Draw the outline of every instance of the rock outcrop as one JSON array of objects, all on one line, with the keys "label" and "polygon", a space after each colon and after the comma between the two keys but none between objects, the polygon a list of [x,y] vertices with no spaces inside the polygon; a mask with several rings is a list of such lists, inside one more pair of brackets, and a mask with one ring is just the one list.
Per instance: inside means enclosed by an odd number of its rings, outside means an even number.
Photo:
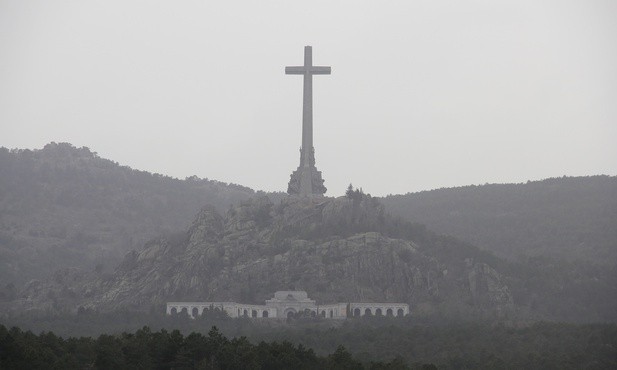
[{"label": "rock outcrop", "polygon": [[[386,215],[381,204],[367,195],[360,200],[290,197],[275,205],[267,198],[253,198],[231,209],[223,216],[213,207],[203,207],[185,235],[172,238],[158,238],[147,243],[141,251],[129,252],[112,275],[101,276],[94,273],[78,275],[77,271],[50,282],[31,283],[21,295],[21,307],[74,310],[80,306],[103,310],[124,308],[143,310],[156,309],[167,301],[230,300],[251,303],[261,303],[277,290],[305,290],[320,303],[355,301],[400,301],[424,307],[437,307],[445,302],[486,309],[513,305],[512,297],[501,275],[485,262],[445,256],[456,246],[426,237],[418,239],[396,237],[396,227],[405,228],[407,224],[397,224]],[[71,299],[62,300],[66,292],[70,292]]]}]

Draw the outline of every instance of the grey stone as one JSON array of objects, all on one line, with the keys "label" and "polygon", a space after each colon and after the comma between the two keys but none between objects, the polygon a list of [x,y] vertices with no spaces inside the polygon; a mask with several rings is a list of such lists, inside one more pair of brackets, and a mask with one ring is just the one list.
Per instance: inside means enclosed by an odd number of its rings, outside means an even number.
[{"label": "grey stone", "polygon": [[331,67],[315,66],[312,65],[312,46],[305,46],[304,53],[304,66],[286,67],[285,72],[287,74],[303,75],[303,105],[302,128],[302,146],[300,150],[300,164],[296,170],[292,173],[288,186],[288,193],[294,195],[310,196],[311,195],[323,195],[327,190],[323,183],[321,172],[316,169],[313,142],[313,124],[312,101],[312,75],[331,74]]}]

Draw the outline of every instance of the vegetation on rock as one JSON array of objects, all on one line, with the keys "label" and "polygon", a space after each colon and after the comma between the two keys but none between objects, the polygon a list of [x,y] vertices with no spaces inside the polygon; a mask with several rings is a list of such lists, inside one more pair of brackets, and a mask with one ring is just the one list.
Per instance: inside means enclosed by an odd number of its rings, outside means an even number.
[{"label": "vegetation on rock", "polygon": [[52,281],[27,284],[17,310],[40,309],[44,307],[49,311],[74,311],[79,305],[104,311],[127,308],[141,310],[159,310],[166,301],[233,301],[260,304],[278,290],[307,290],[318,302],[397,301],[408,302],[429,312],[445,309],[464,312],[471,311],[493,315],[507,315],[512,309],[513,299],[504,278],[492,266],[499,260],[489,254],[450,238],[439,237],[418,226],[392,219],[384,213],[383,207],[375,198],[364,196],[360,200],[317,198],[287,198],[274,205],[267,197],[249,199],[229,209],[223,217],[214,207],[204,207],[183,237],[153,239],[142,250],[129,253],[112,275],[101,277],[92,272],[84,273],[68,270]]}]

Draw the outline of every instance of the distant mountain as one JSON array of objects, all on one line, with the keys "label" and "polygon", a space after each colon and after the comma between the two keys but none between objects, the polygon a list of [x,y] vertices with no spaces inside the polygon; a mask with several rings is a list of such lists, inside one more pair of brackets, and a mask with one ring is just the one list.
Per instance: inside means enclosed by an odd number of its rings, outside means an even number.
[{"label": "distant mountain", "polygon": [[498,184],[452,188],[389,196],[382,199],[388,211],[409,220],[427,225],[432,230],[457,237],[503,257],[514,259],[543,256],[574,261],[583,261],[608,266],[617,266],[617,177],[601,176],[555,178],[521,184]]},{"label": "distant mountain", "polygon": [[222,210],[255,194],[253,190],[242,186],[193,177],[182,180],[132,169],[109,160],[101,158],[87,148],[77,148],[67,143],[50,143],[40,150],[11,150],[0,147],[0,282],[0,300],[12,295],[19,285],[33,278],[44,278],[59,268],[74,267],[103,271],[112,269],[130,249],[140,249],[146,241],[156,236],[183,229],[204,204],[210,204]]}]

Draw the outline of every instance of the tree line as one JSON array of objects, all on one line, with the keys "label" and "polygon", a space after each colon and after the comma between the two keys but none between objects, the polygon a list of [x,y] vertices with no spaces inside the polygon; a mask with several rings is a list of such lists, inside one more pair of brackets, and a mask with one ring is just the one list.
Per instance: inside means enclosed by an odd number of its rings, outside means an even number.
[{"label": "tree line", "polygon": [[[442,315],[395,318],[367,316],[342,321],[313,318],[296,319],[288,322],[275,320],[233,319],[214,311],[193,319],[181,314],[173,316],[133,312],[95,313],[86,311],[78,315],[63,315],[52,317],[0,319],[1,324],[21,327],[0,331],[0,368],[18,368],[25,363],[7,363],[4,358],[23,359],[23,354],[29,354],[30,360],[46,358],[39,363],[58,363],[58,368],[87,367],[94,367],[98,357],[100,362],[111,358],[122,368],[132,368],[136,360],[133,353],[139,352],[145,368],[198,367],[223,368],[218,353],[238,353],[236,345],[246,349],[246,361],[259,361],[274,356],[267,366],[276,369],[282,358],[306,359],[306,369],[313,365],[327,369],[336,360],[348,364],[348,368],[399,368],[422,369],[422,365],[433,364],[440,369],[617,369],[617,324],[588,324],[582,325],[540,322],[523,326],[507,325],[484,321],[455,320]],[[191,354],[196,342],[198,347],[217,348],[206,355]],[[223,347],[215,347],[216,338],[225,337]],[[258,368],[247,362],[243,368]],[[26,368],[38,368],[35,362]],[[277,368],[289,368],[287,362]],[[187,360],[200,360],[186,365]],[[27,330],[42,334],[37,336]]]},{"label": "tree line", "polygon": [[373,362],[363,363],[355,359],[343,346],[339,346],[333,353],[326,356],[319,356],[311,349],[285,341],[253,344],[245,337],[229,339],[222,334],[213,326],[206,336],[195,332],[185,336],[178,330],[153,332],[147,325],[134,333],[124,333],[117,335],[102,334],[96,339],[88,337],[62,339],[51,332],[46,332],[36,335],[29,331],[23,331],[16,327],[8,329],[0,324],[0,369],[82,369],[86,368],[105,369],[369,369],[373,370],[398,369],[420,369],[425,370],[436,369],[435,365],[427,364],[407,366],[400,357],[388,362]]}]

